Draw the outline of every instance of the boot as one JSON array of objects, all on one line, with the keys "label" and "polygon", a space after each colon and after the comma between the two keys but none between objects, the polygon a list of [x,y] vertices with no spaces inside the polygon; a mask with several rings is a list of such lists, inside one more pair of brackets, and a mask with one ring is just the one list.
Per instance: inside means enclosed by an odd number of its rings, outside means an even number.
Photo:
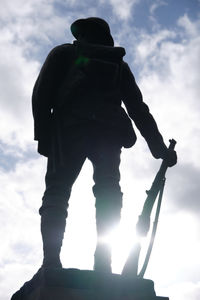
[{"label": "boot", "polygon": [[111,273],[112,273],[111,264],[111,249],[110,245],[104,244],[97,244],[94,256],[94,270],[98,272]]},{"label": "boot", "polygon": [[43,243],[43,252],[44,256],[43,261],[42,268],[62,268],[62,265],[60,259],[60,253],[62,245],[62,242],[65,230],[66,220],[66,215],[60,210],[56,210],[55,206],[54,208],[51,208],[47,209],[42,213],[41,218],[41,231]]}]

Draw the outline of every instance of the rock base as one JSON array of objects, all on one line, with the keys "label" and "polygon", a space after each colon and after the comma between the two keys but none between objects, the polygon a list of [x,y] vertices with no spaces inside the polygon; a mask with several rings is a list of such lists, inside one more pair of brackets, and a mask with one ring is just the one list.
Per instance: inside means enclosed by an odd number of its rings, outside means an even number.
[{"label": "rock base", "polygon": [[23,287],[12,296],[11,300],[169,300],[169,298],[156,296],[154,289],[154,282],[150,280],[137,278],[131,279],[121,275],[115,274],[99,273],[94,271],[73,269],[58,269],[56,270],[44,270],[39,272],[29,281],[24,284]]}]

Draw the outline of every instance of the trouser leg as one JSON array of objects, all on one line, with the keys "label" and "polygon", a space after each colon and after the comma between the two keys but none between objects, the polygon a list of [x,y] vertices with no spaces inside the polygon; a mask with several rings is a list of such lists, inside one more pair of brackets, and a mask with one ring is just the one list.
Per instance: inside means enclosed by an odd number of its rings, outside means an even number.
[{"label": "trouser leg", "polygon": [[122,204],[122,194],[121,189],[119,184],[120,178],[119,166],[120,164],[120,154],[121,150],[120,147],[110,145],[108,146],[105,145],[97,148],[95,154],[91,158],[94,168],[94,176],[93,176],[95,183],[93,190],[96,200],[96,217],[97,239],[97,245],[95,253],[95,258],[94,269],[98,271],[111,272],[111,248],[108,243],[104,242],[103,237],[109,233],[113,228],[119,224]]},{"label": "trouser leg", "polygon": [[41,218],[41,230],[43,245],[43,267],[54,267],[58,268],[63,266],[62,265],[60,259],[60,253],[62,245],[63,238],[65,230],[66,220],[66,215],[60,210],[56,208],[48,208],[42,213]]},{"label": "trouser leg", "polygon": [[84,155],[75,155],[71,153],[66,154],[66,158],[64,166],[57,166],[56,170],[54,169],[53,164],[53,160],[49,157],[47,171],[45,179],[46,183],[46,189],[43,198],[43,202],[39,212],[41,216],[41,230],[43,245],[43,252],[44,256],[43,263],[43,267],[61,267],[60,257],[60,253],[62,245],[63,238],[65,230],[66,220],[67,214],[68,202],[71,192],[71,188],[77,177],[80,171],[85,159]]}]

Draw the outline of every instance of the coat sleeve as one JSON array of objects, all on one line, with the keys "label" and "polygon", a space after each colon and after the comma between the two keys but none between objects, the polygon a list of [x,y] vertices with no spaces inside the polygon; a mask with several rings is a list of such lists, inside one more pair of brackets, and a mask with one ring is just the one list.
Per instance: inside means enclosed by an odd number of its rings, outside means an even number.
[{"label": "coat sleeve", "polygon": [[163,140],[163,138],[158,129],[156,122],[153,117],[149,110],[149,107],[144,103],[141,91],[137,85],[134,77],[127,63],[123,63],[122,69],[121,82],[121,88],[123,101],[125,105],[129,115],[134,122],[141,134],[145,139],[153,156],[156,158],[164,158],[166,154],[167,148]]},{"label": "coat sleeve", "polygon": [[41,139],[47,134],[50,128],[51,118],[51,111],[53,107],[54,98],[59,78],[58,73],[59,75],[59,70],[60,50],[58,46],[50,52],[45,61],[42,67],[33,89],[32,98],[32,109],[34,121],[34,139],[39,141]]},{"label": "coat sleeve", "polygon": [[33,89],[32,98],[32,109],[34,121],[34,139],[38,141],[38,152],[43,155],[48,156],[48,150],[52,132],[52,110],[56,106],[57,96],[60,85],[62,81],[68,65],[70,59],[69,55],[70,51],[70,44],[65,44],[56,47],[50,52],[45,61],[42,67]]}]

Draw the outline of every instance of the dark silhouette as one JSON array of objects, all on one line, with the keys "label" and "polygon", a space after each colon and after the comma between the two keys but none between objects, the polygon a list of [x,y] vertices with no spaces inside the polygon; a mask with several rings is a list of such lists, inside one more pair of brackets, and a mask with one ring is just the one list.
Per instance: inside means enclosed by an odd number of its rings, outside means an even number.
[{"label": "dark silhouette", "polygon": [[134,300],[138,299],[143,300],[170,300],[166,297],[157,297],[154,288],[154,282],[148,279],[134,278],[128,278],[117,274],[113,274],[89,271],[90,270],[66,269],[43,269],[42,276],[36,276],[31,280],[23,285],[24,286],[12,296],[11,300],[50,300],[61,300],[65,299],[69,300],[80,299],[89,300],[93,299],[98,300]]},{"label": "dark silhouette", "polygon": [[[33,91],[33,111],[35,130],[35,138],[38,142],[38,153],[48,157],[48,163],[46,177],[46,189],[44,193],[42,205],[39,211],[41,216],[41,229],[44,253],[43,268],[62,268],[59,256],[65,228],[68,204],[72,186],[76,179],[86,158],[92,162],[94,169],[93,179],[95,183],[93,190],[96,201],[96,221],[98,238],[102,236],[113,226],[119,222],[122,203],[122,194],[119,183],[120,179],[119,167],[120,163],[120,153],[122,147],[131,148],[137,140],[131,121],[128,116],[132,119],[147,143],[153,156],[164,159],[170,167],[176,163],[176,152],[167,148],[147,105],[143,101],[142,95],[136,83],[133,75],[127,63],[123,61],[125,50],[121,47],[114,47],[114,43],[108,24],[100,18],[88,18],[75,21],[71,26],[72,33],[77,40],[70,44],[65,44],[55,47],[48,56],[41,70]],[[95,254],[94,269],[98,271],[111,272],[111,253],[109,247],[101,243],[97,243]],[[128,115],[121,106],[122,100],[127,110]]]}]

